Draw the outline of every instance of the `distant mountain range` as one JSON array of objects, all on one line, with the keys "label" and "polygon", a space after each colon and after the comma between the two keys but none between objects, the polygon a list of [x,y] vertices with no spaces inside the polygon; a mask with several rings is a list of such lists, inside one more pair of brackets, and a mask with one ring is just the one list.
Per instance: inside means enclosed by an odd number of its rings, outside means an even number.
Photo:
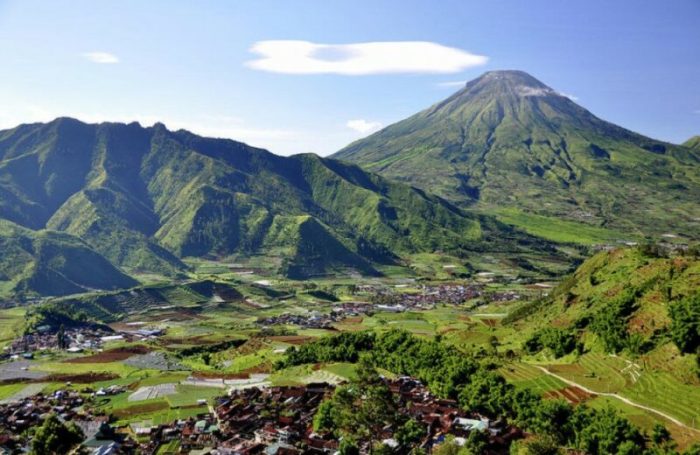
[{"label": "distant mountain range", "polygon": [[651,139],[600,119],[568,98],[522,71],[494,71],[482,75],[448,98],[408,118],[347,146],[331,157],[359,164],[366,169],[437,194],[462,207],[470,207],[499,215],[506,213],[526,230],[532,218],[512,216],[514,212],[540,215],[552,219],[572,221],[637,236],[671,233],[696,239],[700,237],[700,141],[697,137],[679,146]]},{"label": "distant mountain range", "polygon": [[232,255],[272,254],[282,259],[280,272],[297,279],[348,266],[366,274],[376,274],[376,263],[395,263],[405,254],[442,251],[465,255],[475,251],[554,252],[552,245],[496,221],[493,217],[471,213],[418,189],[366,172],[357,166],[312,155],[283,157],[230,140],[202,138],[186,131],[169,131],[161,123],[147,129],[137,124],[86,124],[67,117],[49,123],[23,125],[0,133],[0,240],[3,254],[0,258],[0,295],[59,295],[94,289],[125,288],[137,283],[128,275],[151,272],[177,277],[188,269],[181,259],[188,257],[226,258]]}]

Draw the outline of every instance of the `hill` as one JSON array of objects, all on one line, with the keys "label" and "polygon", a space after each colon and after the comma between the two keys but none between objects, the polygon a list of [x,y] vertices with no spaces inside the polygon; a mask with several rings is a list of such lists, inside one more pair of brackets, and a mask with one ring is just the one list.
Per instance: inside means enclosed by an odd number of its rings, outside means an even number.
[{"label": "hill", "polygon": [[700,150],[700,136],[694,136],[682,144],[684,146],[697,152],[699,152]]},{"label": "hill", "polygon": [[96,289],[113,289],[133,287],[137,282],[120,271],[101,255],[94,251],[83,241],[69,234],[42,230],[34,231],[16,225],[8,221],[0,220],[0,250],[2,254],[0,261],[0,292],[4,294],[23,295],[35,293],[46,295],[60,295],[78,293]]},{"label": "hill", "polygon": [[574,340],[581,344],[577,349],[648,358],[666,356],[667,367],[679,373],[693,371],[700,377],[696,362],[700,339],[697,322],[700,317],[700,259],[697,251],[686,253],[671,253],[660,247],[646,245],[641,247],[618,249],[601,252],[584,262],[571,277],[561,283],[550,296],[522,307],[509,317],[510,321],[532,335],[529,347],[533,352],[549,346],[558,357],[574,350]]},{"label": "hill", "polygon": [[[568,220],[608,230],[608,237],[617,238],[669,232],[696,238],[700,235],[697,216],[700,204],[700,154],[690,148],[656,141],[602,120],[533,77],[521,71],[494,71],[482,75],[448,98],[408,118],[347,146],[331,157],[360,164],[367,169],[414,185],[443,197],[463,207],[473,207],[501,216],[509,222],[526,228],[542,220],[518,216],[522,214],[541,216],[551,220]],[[575,234],[575,226],[562,226],[567,229]]]},{"label": "hill", "polygon": [[45,124],[31,124],[0,132],[0,218],[35,231],[47,229],[78,237],[98,253],[130,274],[153,272],[176,277],[187,270],[182,258],[199,257],[221,259],[236,255],[271,254],[283,258],[280,272],[299,278],[347,267],[375,275],[374,263],[395,264],[404,255],[420,252],[444,251],[464,256],[473,251],[534,252],[558,255],[550,244],[511,228],[490,217],[466,212],[439,198],[404,184],[393,182],[352,165],[308,154],[283,157],[230,140],[204,138],[185,131],[168,131],[162,123],[146,129],[138,124],[86,124],[67,117]]}]

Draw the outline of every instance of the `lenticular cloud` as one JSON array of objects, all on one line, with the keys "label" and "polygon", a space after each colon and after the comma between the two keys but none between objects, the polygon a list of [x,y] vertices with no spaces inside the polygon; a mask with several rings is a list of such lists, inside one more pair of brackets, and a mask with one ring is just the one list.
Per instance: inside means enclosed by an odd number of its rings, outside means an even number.
[{"label": "lenticular cloud", "polygon": [[261,41],[254,44],[250,50],[261,57],[257,59],[246,62],[247,67],[264,71],[289,74],[323,74],[362,75],[400,73],[456,73],[472,67],[485,64],[489,58],[458,49],[431,42],[416,41],[394,42],[375,42],[344,44],[319,44],[306,41],[278,40],[276,41]]}]

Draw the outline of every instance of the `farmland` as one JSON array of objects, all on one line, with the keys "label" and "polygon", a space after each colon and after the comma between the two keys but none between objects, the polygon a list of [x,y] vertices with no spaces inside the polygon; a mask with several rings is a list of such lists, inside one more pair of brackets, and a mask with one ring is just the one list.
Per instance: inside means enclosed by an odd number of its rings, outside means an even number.
[{"label": "farmland", "polygon": [[[466,271],[450,267],[455,259],[426,254],[415,257],[411,275],[389,274],[382,278],[330,277],[300,282],[278,278],[259,261],[232,267],[210,262],[193,262],[193,280],[175,285],[158,284],[126,295],[103,294],[72,297],[58,301],[69,306],[84,306],[96,318],[105,314],[111,330],[126,334],[139,330],[154,330],[158,335],[109,341],[99,348],[73,354],[56,350],[35,353],[34,359],[0,363],[6,382],[0,386],[0,399],[14,398],[26,390],[32,392],[61,390],[69,380],[73,387],[94,390],[115,386],[125,386],[127,392],[99,397],[97,409],[112,415],[116,425],[154,425],[204,413],[216,398],[229,390],[268,385],[287,386],[323,382],[335,384],[355,378],[355,364],[334,362],[276,368],[288,351],[320,338],[346,332],[371,331],[382,333],[399,328],[425,339],[440,339],[465,353],[475,353],[497,364],[499,373],[518,389],[527,389],[547,399],[559,399],[599,407],[612,406],[649,431],[657,421],[667,425],[680,444],[689,444],[700,435],[690,428],[698,428],[700,393],[695,379],[674,366],[688,361],[668,346],[640,358],[605,353],[593,340],[585,351],[556,358],[546,353],[523,353],[523,344],[532,332],[532,327],[509,323],[508,315],[524,303],[539,299],[550,290],[552,285],[515,282],[505,270],[466,277],[455,276]],[[457,285],[474,286],[480,290],[474,297],[459,303],[434,302],[421,306],[382,310],[375,301],[380,296],[407,296],[406,301],[416,301],[416,296]],[[24,320],[25,308],[0,309],[0,329],[5,343],[11,341]],[[663,416],[598,394],[615,393],[633,402],[672,416],[688,428],[678,425]],[[334,310],[339,316],[320,325],[313,321]],[[518,298],[502,300],[498,297],[517,294]],[[394,375],[389,371],[382,371],[388,378]],[[425,277],[439,271],[433,279]]]}]

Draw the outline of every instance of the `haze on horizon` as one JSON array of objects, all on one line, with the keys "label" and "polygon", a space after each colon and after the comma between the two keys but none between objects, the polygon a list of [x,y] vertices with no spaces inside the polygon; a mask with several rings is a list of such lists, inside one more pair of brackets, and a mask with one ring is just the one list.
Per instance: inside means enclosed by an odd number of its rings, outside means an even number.
[{"label": "haze on horizon", "polygon": [[0,1],[0,52],[4,70],[0,76],[0,129],[69,115],[85,121],[138,121],[147,126],[159,121],[174,129],[184,128],[200,134],[235,139],[282,154],[311,152],[327,156],[351,142],[410,115],[443,98],[483,72],[499,69],[522,69],[607,120],[656,139],[679,143],[700,132],[700,63],[698,57],[700,2],[687,0],[662,5],[654,2],[587,2],[583,3],[495,1],[461,2],[454,0],[436,10],[429,1],[339,2],[219,2],[155,2]]}]

